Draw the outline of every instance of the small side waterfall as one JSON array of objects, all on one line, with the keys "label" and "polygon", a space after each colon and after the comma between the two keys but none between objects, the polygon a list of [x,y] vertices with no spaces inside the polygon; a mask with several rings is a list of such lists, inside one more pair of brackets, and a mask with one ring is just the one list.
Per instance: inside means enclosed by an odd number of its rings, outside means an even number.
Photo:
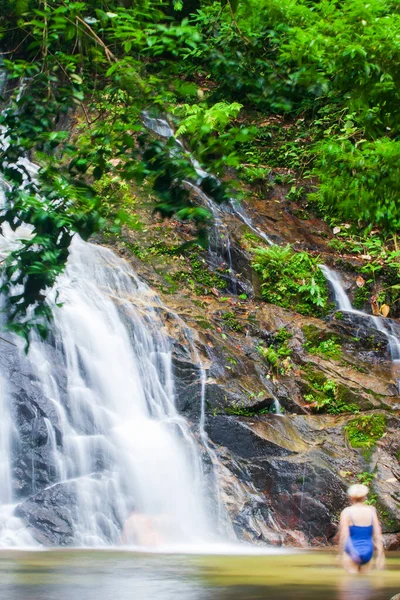
[{"label": "small side waterfall", "polygon": [[224,216],[231,214],[238,218],[254,232],[259,237],[272,246],[273,244],[272,240],[258,227],[254,225],[251,218],[243,207],[236,200],[232,199],[227,203],[222,205],[218,205],[201,190],[201,184],[204,179],[210,177],[208,173],[202,169],[200,164],[191,154],[187,152],[182,142],[179,138],[175,138],[175,133],[171,126],[165,119],[159,118],[152,118],[146,113],[142,115],[144,126],[161,137],[166,138],[174,137],[178,148],[185,152],[195,171],[198,178],[196,182],[187,181],[186,183],[194,192],[196,197],[213,214],[213,229],[210,236],[210,262],[213,267],[217,267],[226,262],[228,265],[233,293],[237,293],[238,284],[236,275],[232,266],[231,243],[229,232],[227,227],[224,222]]},{"label": "small side waterfall", "polygon": [[384,318],[368,314],[353,307],[343,285],[343,281],[338,273],[329,268],[325,265],[320,265],[321,270],[332,287],[337,305],[339,310],[359,315],[367,319],[373,328],[384,334],[387,340],[389,353],[391,358],[394,378],[397,384],[398,392],[400,396],[400,338],[393,329],[392,323]]},{"label": "small side waterfall", "polygon": [[348,312],[354,312],[355,310],[353,308],[345,290],[344,291],[343,282],[339,274],[326,266],[327,265],[320,265],[320,268],[323,273],[325,277],[332,287],[334,293],[335,299],[338,309]]}]

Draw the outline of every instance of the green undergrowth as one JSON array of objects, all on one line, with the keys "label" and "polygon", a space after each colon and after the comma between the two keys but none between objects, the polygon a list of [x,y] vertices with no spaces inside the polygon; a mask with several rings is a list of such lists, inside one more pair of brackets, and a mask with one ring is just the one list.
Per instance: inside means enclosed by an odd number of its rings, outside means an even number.
[{"label": "green undergrowth", "polygon": [[389,308],[390,314],[396,317],[399,313],[400,289],[400,251],[397,245],[397,238],[387,235],[373,235],[368,232],[364,235],[359,235],[354,225],[345,224],[346,226],[340,225],[336,227],[336,237],[329,242],[331,249],[340,255],[347,256],[351,255],[362,259],[363,263],[356,271],[360,277],[361,285],[354,291],[353,306],[358,309],[364,309],[372,300],[378,310],[385,305]]},{"label": "green undergrowth", "polygon": [[232,311],[227,311],[223,313],[222,313],[221,317],[223,321],[225,326],[229,329],[236,332],[242,332],[244,328],[243,326],[238,320],[234,312]]},{"label": "green undergrowth", "polygon": [[189,272],[185,270],[180,270],[172,275],[172,279],[179,284],[183,284],[191,289],[197,295],[208,295],[214,289],[222,291],[227,289],[227,281],[222,276],[224,272],[221,270],[212,271],[205,260],[198,251],[194,250],[184,252],[188,260]]},{"label": "green undergrowth", "polygon": [[262,344],[257,346],[257,350],[262,357],[268,364],[271,369],[277,373],[284,375],[288,374],[293,368],[293,363],[290,357],[291,357],[293,350],[289,347],[288,343],[292,335],[286,328],[281,328],[277,333],[272,336],[271,344],[266,347]]},{"label": "green undergrowth", "polygon": [[360,410],[358,406],[354,401],[353,396],[346,387],[326,377],[320,372],[314,369],[310,365],[306,365],[302,370],[303,376],[307,383],[304,399],[315,412],[326,412],[330,414],[352,413],[356,413]]},{"label": "green undergrowth", "polygon": [[[198,296],[207,295],[213,290],[224,291],[227,287],[227,282],[224,276],[227,272],[222,269],[211,270],[200,248],[196,246],[184,249],[180,243],[168,243],[164,240],[155,240],[148,237],[145,243],[135,243],[128,241],[125,237],[120,237],[122,244],[140,260],[154,266],[159,273],[165,280],[165,285],[162,290],[166,293],[176,293],[184,287]],[[160,228],[164,235],[165,229]]]},{"label": "green undergrowth", "polygon": [[322,316],[328,312],[328,290],[327,283],[318,266],[319,260],[306,252],[296,252],[288,245],[284,246],[273,246],[266,248],[254,248],[253,268],[260,274],[262,282],[262,296],[265,301],[297,312],[304,315]]},{"label": "green undergrowth", "polygon": [[304,348],[311,354],[319,356],[323,358],[338,360],[342,359],[342,350],[339,337],[333,334],[325,332],[321,332],[318,328],[312,325],[305,325],[302,329],[305,339]]},{"label": "green undergrowth", "polygon": [[264,407],[260,409],[236,405],[234,406],[227,407],[223,410],[226,414],[235,416],[252,417],[259,415],[269,414],[267,413],[274,412],[268,407]]},{"label": "green undergrowth", "polygon": [[359,287],[355,290],[353,300],[353,306],[357,309],[361,310],[365,308],[371,296],[371,287],[368,285],[364,285],[363,287]]}]

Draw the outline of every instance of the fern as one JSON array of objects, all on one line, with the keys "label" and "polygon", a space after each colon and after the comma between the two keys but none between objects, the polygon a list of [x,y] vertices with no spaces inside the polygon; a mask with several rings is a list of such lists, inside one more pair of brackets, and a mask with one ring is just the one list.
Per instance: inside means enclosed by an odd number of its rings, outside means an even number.
[{"label": "fern", "polygon": [[175,108],[173,112],[179,116],[183,117],[177,130],[176,135],[178,136],[187,134],[202,133],[207,134],[213,131],[222,132],[232,120],[237,117],[243,105],[236,102],[229,104],[225,102],[218,102],[209,108],[201,105],[194,105],[184,104]]}]

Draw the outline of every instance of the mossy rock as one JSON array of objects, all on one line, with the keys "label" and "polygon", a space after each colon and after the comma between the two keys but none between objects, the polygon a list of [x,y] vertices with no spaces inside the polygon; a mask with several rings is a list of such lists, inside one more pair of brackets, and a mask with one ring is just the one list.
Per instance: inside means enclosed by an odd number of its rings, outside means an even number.
[{"label": "mossy rock", "polygon": [[356,393],[348,387],[342,384],[338,383],[337,386],[337,397],[342,403],[347,405],[356,404],[361,411],[370,410],[376,407],[368,399],[361,395]]},{"label": "mossy rock", "polygon": [[373,414],[371,415],[362,415],[348,422],[345,429],[350,445],[354,448],[365,448],[369,449],[375,446],[378,440],[381,439],[386,431],[386,419],[385,415],[379,414]]}]

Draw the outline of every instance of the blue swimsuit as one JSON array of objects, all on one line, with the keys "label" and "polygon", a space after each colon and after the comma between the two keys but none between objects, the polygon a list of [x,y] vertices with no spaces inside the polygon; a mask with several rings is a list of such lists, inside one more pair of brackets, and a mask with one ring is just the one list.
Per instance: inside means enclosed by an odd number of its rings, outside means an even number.
[{"label": "blue swimsuit", "polygon": [[355,525],[351,516],[350,511],[349,514],[351,524],[349,527],[350,537],[346,540],[345,551],[356,564],[361,565],[367,564],[372,558],[374,550],[373,537],[373,515],[371,515],[371,525],[365,526],[359,526]]}]

